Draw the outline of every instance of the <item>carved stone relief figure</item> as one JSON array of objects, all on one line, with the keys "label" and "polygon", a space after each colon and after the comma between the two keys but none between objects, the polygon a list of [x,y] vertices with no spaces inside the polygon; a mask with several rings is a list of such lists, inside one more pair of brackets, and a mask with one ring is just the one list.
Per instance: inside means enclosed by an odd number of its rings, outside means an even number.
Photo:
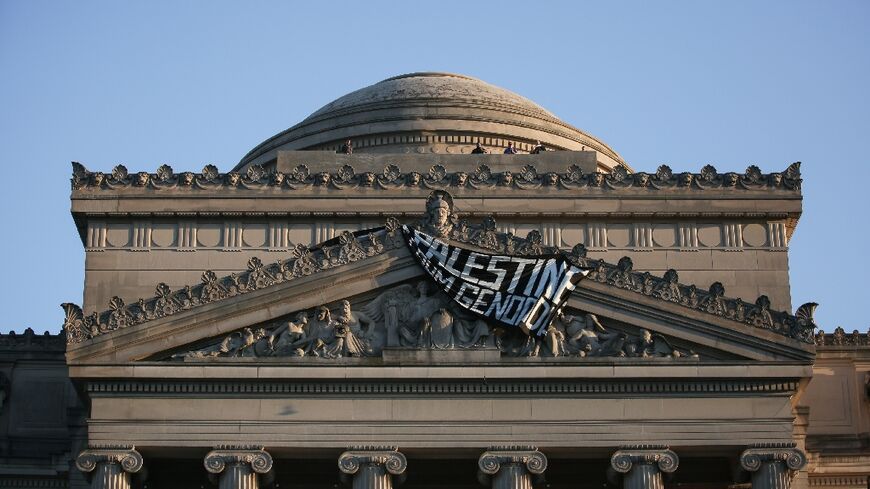
[{"label": "carved stone relief figure", "polygon": [[342,303],[342,315],[336,320],[334,329],[336,338],[341,344],[341,351],[339,356],[367,356],[371,354],[371,349],[363,337],[362,322],[367,323],[369,335],[374,329],[374,324],[371,320],[365,313],[352,311],[350,303],[345,299]]},{"label": "carved stone relief figure", "polygon": [[414,284],[403,284],[386,290],[367,303],[356,308],[347,300],[342,300],[335,317],[327,306],[318,306],[311,317],[305,312],[298,313],[292,321],[283,321],[260,328],[247,328],[227,335],[219,343],[172,357],[176,359],[205,359],[221,357],[300,357],[311,356],[324,359],[351,357],[379,356],[384,347],[433,350],[498,348],[505,357],[632,357],[637,358],[698,356],[691,351],[683,352],[675,348],[662,336],[641,328],[638,335],[605,327],[594,314],[579,312],[561,313],[542,337],[528,336],[520,331],[491,327],[483,320],[455,306],[445,294],[432,288],[427,279]]},{"label": "carved stone relief figure", "polygon": [[582,357],[588,356],[592,357],[603,356],[625,356],[622,349],[626,339],[626,334],[619,332],[608,332],[601,324],[596,316],[592,314],[584,314],[577,316],[563,315],[557,320],[565,325],[566,339],[565,346],[567,350]]},{"label": "carved stone relief figure", "polygon": [[267,338],[268,351],[273,355],[278,356],[304,356],[305,350],[301,346],[305,344],[307,339],[308,317],[304,312],[297,315],[295,322],[290,321],[272,331],[272,332]]},{"label": "carved stone relief figure", "polygon": [[[652,333],[648,330],[641,328],[639,337],[627,342],[624,347],[624,352],[626,356],[633,357],[680,357],[684,354],[672,347],[665,337],[661,335]],[[688,355],[697,357],[698,356],[691,352]]]},{"label": "carved stone relief figure", "polygon": [[426,214],[422,220],[423,228],[424,231],[436,237],[443,238],[449,237],[456,218],[453,212],[453,203],[452,198],[448,192],[436,190],[430,194],[427,200],[426,207]]}]

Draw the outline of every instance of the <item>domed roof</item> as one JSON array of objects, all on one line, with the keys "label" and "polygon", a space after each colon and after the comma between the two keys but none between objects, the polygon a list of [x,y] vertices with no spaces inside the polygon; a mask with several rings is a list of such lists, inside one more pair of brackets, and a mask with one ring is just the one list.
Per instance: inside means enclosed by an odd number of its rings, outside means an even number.
[{"label": "domed roof", "polygon": [[252,163],[264,164],[275,159],[278,150],[337,150],[347,138],[353,141],[355,153],[470,153],[478,142],[492,152],[499,152],[512,141],[520,151],[531,149],[538,140],[551,149],[597,151],[600,166],[605,170],[623,162],[617,153],[600,140],[560,120],[550,112],[524,97],[474,78],[456,74],[424,72],[396,76],[345,95],[322,107],[300,123],[268,139],[253,149],[241,160],[239,167]]}]

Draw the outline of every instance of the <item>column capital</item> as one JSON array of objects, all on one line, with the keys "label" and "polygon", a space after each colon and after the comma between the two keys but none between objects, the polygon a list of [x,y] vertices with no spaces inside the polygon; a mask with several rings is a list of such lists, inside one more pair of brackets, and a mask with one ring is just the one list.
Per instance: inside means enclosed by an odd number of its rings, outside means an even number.
[{"label": "column capital", "polygon": [[676,453],[671,450],[666,446],[648,445],[633,445],[620,447],[611,457],[611,466],[616,472],[624,474],[628,473],[634,465],[642,464],[649,465],[655,464],[661,472],[670,473],[675,471],[678,467],[679,463],[679,459]]},{"label": "column capital", "polygon": [[751,445],[740,455],[740,463],[742,468],[750,472],[756,472],[766,463],[783,462],[788,469],[792,471],[797,471],[803,468],[807,463],[807,458],[803,451],[797,448],[795,443],[771,443],[769,444],[761,444]]},{"label": "column capital", "polygon": [[481,472],[487,475],[494,475],[500,471],[502,465],[507,464],[523,464],[529,473],[538,475],[543,474],[547,467],[548,462],[546,456],[535,447],[531,446],[505,446],[503,447],[491,447],[480,456],[478,463],[479,468]]},{"label": "column capital", "polygon": [[357,473],[362,465],[382,465],[389,474],[396,475],[401,475],[407,469],[407,458],[395,447],[367,447],[351,447],[340,455],[338,459],[338,466],[341,472],[345,474],[352,475]]},{"label": "column capital", "polygon": [[207,471],[213,474],[221,474],[228,464],[245,464],[249,465],[253,471],[259,474],[266,474],[271,470],[273,463],[271,455],[262,448],[246,447],[220,447],[217,449],[213,450],[206,455],[204,459],[204,465]]},{"label": "column capital", "polygon": [[87,473],[94,471],[98,464],[105,463],[118,464],[125,473],[137,473],[142,469],[144,462],[143,458],[139,452],[135,450],[135,447],[97,447],[83,450],[76,459],[76,467],[81,471]]}]

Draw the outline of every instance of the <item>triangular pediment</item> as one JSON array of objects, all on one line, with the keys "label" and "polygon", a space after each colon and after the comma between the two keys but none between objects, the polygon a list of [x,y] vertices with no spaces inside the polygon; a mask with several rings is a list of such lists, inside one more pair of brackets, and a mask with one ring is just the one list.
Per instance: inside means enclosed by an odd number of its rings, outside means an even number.
[{"label": "triangular pediment", "polygon": [[[68,360],[69,364],[124,363],[143,361],[223,362],[250,359],[266,361],[375,364],[395,358],[414,358],[398,351],[482,351],[476,358],[488,361],[618,362],[622,361],[723,362],[745,361],[810,363],[814,356],[811,318],[770,311],[763,297],[755,305],[723,297],[722,290],[703,290],[680,284],[674,271],[661,278],[633,272],[627,258],[614,265],[586,258],[583,248],[575,248],[569,259],[591,271],[566,302],[566,317],[553,322],[550,333],[538,341],[530,340],[517,331],[505,331],[454,309],[445,295],[419,292],[416,285],[430,280],[402,242],[400,229],[394,221],[385,227],[355,234],[348,233],[312,249],[301,247],[288,260],[267,267],[254,259],[245,272],[221,279],[206,271],[201,284],[173,292],[158,286],[157,297],[131,305],[114,303],[108,312],[85,316],[73,306],[67,305]],[[495,232],[493,221],[474,227],[461,222],[448,238],[464,246],[503,253],[536,254],[555,251],[542,248],[533,234],[524,240]],[[351,321],[346,320],[342,304],[346,300],[350,305]],[[317,316],[320,308],[327,308],[332,321]],[[339,327],[339,335],[322,330]],[[341,331],[350,321],[352,332]]]}]

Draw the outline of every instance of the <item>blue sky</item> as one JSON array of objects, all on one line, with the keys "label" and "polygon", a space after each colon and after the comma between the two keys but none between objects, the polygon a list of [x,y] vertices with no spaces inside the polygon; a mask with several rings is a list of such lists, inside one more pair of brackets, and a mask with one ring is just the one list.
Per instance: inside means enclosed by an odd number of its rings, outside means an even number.
[{"label": "blue sky", "polygon": [[867,331],[870,321],[866,312],[868,268],[864,245],[869,241],[870,180],[867,173],[867,142],[870,137],[870,1],[597,2],[337,2],[64,2],[0,0],[0,160],[5,180],[0,196],[3,235],[0,247],[6,269],[0,286],[1,330],[58,330],[62,321],[61,302],[81,302],[84,254],[69,212],[70,160],[104,172],[121,162],[132,170],[152,170],[167,162],[177,170],[200,170],[207,162],[227,171],[252,147],[344,93],[397,74],[416,71],[450,71],[474,76],[528,97],[570,123],[608,142],[637,170],[651,171],[664,162],[677,171],[696,171],[709,162],[722,171],[741,171],[755,163],[766,172],[784,170],[792,161],[803,161],[804,213],[790,245],[792,303],[820,302],[816,321],[828,332],[836,326]]}]

